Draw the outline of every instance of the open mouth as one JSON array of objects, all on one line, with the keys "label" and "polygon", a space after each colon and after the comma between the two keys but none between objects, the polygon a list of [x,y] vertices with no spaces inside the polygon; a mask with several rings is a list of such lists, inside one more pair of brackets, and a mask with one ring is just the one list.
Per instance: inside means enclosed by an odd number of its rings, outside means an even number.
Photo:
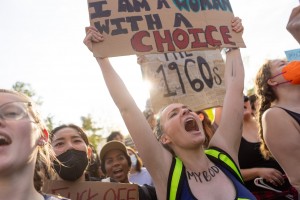
[{"label": "open mouth", "polygon": [[119,170],[114,170],[113,172],[114,176],[119,176],[123,174],[123,170],[121,169],[117,169]]},{"label": "open mouth", "polygon": [[3,146],[11,144],[11,139],[8,137],[4,135],[0,135],[0,146]]},{"label": "open mouth", "polygon": [[199,128],[197,123],[195,119],[191,118],[190,118],[186,120],[185,123],[185,130],[188,132],[195,131],[199,131]]}]

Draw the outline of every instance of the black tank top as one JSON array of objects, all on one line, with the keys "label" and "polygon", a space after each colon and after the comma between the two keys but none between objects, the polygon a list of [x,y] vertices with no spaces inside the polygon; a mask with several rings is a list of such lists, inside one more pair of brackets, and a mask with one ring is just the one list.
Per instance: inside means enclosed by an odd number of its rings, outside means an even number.
[{"label": "black tank top", "polygon": [[284,110],[292,117],[296,120],[299,125],[300,125],[300,113],[297,113],[286,109],[281,107],[277,107],[283,109]]},{"label": "black tank top", "polygon": [[[268,160],[264,159],[260,152],[260,142],[254,142],[256,143],[249,142],[242,137],[240,146],[238,156],[240,167],[241,169],[256,168],[274,168],[284,173],[283,169],[280,166],[275,160],[271,158]],[[248,180],[250,181],[245,181],[245,186],[251,191],[263,191],[265,190],[256,186],[255,185],[253,180]]]}]

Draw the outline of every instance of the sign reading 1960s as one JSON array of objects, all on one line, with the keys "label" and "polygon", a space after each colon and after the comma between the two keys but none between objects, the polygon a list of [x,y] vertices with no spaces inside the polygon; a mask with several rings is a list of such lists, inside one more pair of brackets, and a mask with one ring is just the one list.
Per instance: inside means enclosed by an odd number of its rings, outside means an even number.
[{"label": "sign reading 1960s", "polygon": [[229,0],[88,0],[89,16],[91,25],[96,27],[105,37],[104,42],[98,43],[93,45],[93,52],[96,57],[109,57],[135,54],[140,55],[154,53],[161,53],[187,51],[192,51],[220,47],[233,47],[231,46],[245,47],[241,34],[236,33],[231,30],[231,20],[233,17],[233,12]]},{"label": "sign reading 1960s", "polygon": [[154,112],[158,112],[162,108],[171,103],[182,103],[191,109],[197,111],[209,108],[223,105],[225,90],[224,78],[225,64],[220,54],[219,50],[208,50],[204,51],[195,51],[175,53],[155,54],[143,55],[139,58],[143,74],[143,78],[152,83],[152,88],[150,92],[151,105]]}]

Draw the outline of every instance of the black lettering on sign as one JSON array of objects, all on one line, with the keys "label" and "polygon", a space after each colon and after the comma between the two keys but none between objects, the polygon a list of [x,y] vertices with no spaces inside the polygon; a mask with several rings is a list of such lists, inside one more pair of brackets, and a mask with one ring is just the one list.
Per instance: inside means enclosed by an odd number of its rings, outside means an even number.
[{"label": "black lettering on sign", "polygon": [[141,12],[142,10],[146,11],[150,11],[150,7],[147,1],[148,0],[132,0],[132,4],[131,1],[131,0],[118,0],[118,12]]},{"label": "black lettering on sign", "polygon": [[174,52],[172,53],[164,53],[164,54],[166,61],[167,61],[171,60],[169,59],[169,55],[173,55],[174,59],[177,60],[178,60],[177,53],[181,59],[186,58],[184,57],[189,57],[193,56],[193,53],[189,52],[191,53],[187,52]]},{"label": "black lettering on sign", "polygon": [[178,9],[181,10],[185,9],[185,10],[189,11],[198,12],[204,10],[219,10],[232,12],[232,9],[229,0],[173,0],[173,2]]},{"label": "black lettering on sign", "polygon": [[134,31],[138,31],[139,29],[138,23],[139,21],[143,21],[143,20],[142,16],[133,16],[129,17],[126,17],[126,22],[130,23],[131,27],[131,30]]},{"label": "black lettering on sign", "polygon": [[213,67],[213,72],[215,76],[214,75],[214,80],[217,85],[221,85],[222,81],[222,80],[219,74],[218,75],[218,70],[220,70],[216,67]]},{"label": "black lettering on sign", "polygon": [[199,79],[196,79],[192,80],[189,74],[188,70],[189,62],[193,63],[192,67],[193,66],[194,66],[196,62],[194,60],[190,59],[186,59],[184,67],[184,70],[188,80],[193,90],[197,92],[201,92],[202,91],[204,87],[204,83]]},{"label": "black lettering on sign", "polygon": [[158,69],[156,71],[157,73],[162,72],[163,77],[165,82],[165,85],[167,90],[167,94],[164,94],[164,97],[168,97],[177,95],[176,94],[176,90],[175,92],[171,92],[166,78],[165,72],[163,68],[163,65],[160,65]]},{"label": "black lettering on sign", "polygon": [[145,15],[146,23],[147,21],[148,30],[155,30],[162,29],[162,23],[159,15],[158,14],[155,14],[151,15]]},{"label": "black lettering on sign", "polygon": [[185,27],[190,28],[192,28],[193,27],[191,23],[190,23],[188,19],[186,19],[181,13],[177,13],[175,14],[174,27],[180,27],[182,23],[183,23]]},{"label": "black lettering on sign", "polygon": [[[206,60],[200,56],[198,56],[197,59],[197,61],[201,75],[204,81],[209,88],[212,88],[213,86],[213,76],[212,78],[211,70]],[[204,70],[205,67],[208,74],[208,77],[206,77]]]},{"label": "black lettering on sign", "polygon": [[111,20],[111,24],[116,26],[116,28],[115,29],[111,31],[111,35],[114,36],[112,35],[127,34],[128,32],[128,30],[123,28],[122,27],[121,23],[124,22],[125,22],[125,18],[116,18]]},{"label": "black lettering on sign", "polygon": [[110,30],[110,28],[109,23],[110,23],[108,19],[106,19],[105,22],[105,24],[100,24],[100,21],[94,22],[94,25],[101,34],[105,32],[107,34],[109,34]]},{"label": "black lettering on sign", "polygon": [[164,5],[165,8],[170,8],[170,7],[166,0],[158,0],[157,9],[162,9]]},{"label": "black lettering on sign", "polygon": [[[215,67],[213,70],[215,76],[212,75],[212,70],[207,62],[203,57],[199,56],[197,56],[196,61],[193,59],[188,59],[190,58],[185,59],[184,68],[184,72],[187,79],[188,80],[191,87],[195,92],[201,92],[204,88],[206,85],[208,88],[212,88],[215,80],[216,84],[220,85],[222,81],[220,75],[215,71],[219,70]],[[158,73],[162,72],[163,77],[167,91],[167,94],[164,94],[164,97],[168,97],[177,95],[176,91],[172,92],[169,86],[165,70],[164,65],[160,65],[156,71],[156,73]],[[186,91],[184,83],[177,63],[176,62],[172,62],[168,64],[168,69],[171,70],[176,70],[182,93],[182,94],[186,94]],[[197,66],[196,67],[198,66],[199,72],[201,77],[192,79],[190,75],[189,68],[193,67]],[[173,55],[176,60],[178,59],[176,54],[174,52],[173,54],[169,53],[171,55]],[[164,54],[167,61],[169,60],[169,58],[168,54]],[[183,58],[183,54],[181,53],[176,53],[182,58]],[[186,54],[186,57],[191,56],[193,55],[191,54]]]},{"label": "black lettering on sign", "polygon": [[103,5],[108,3],[106,2],[108,1],[99,1],[97,2],[93,2],[88,4],[89,9],[90,8],[94,8],[95,12],[94,13],[90,13],[90,19],[100,18],[105,17],[109,17],[111,15],[111,11],[109,10],[103,10]]}]

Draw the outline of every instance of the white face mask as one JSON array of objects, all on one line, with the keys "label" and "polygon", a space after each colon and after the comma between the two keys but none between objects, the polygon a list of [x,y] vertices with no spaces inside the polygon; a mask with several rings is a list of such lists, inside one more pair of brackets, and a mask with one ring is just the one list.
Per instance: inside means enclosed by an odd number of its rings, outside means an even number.
[{"label": "white face mask", "polygon": [[137,159],[135,155],[133,154],[129,156],[131,157],[130,158],[132,163],[132,167],[135,167],[137,164]]}]

